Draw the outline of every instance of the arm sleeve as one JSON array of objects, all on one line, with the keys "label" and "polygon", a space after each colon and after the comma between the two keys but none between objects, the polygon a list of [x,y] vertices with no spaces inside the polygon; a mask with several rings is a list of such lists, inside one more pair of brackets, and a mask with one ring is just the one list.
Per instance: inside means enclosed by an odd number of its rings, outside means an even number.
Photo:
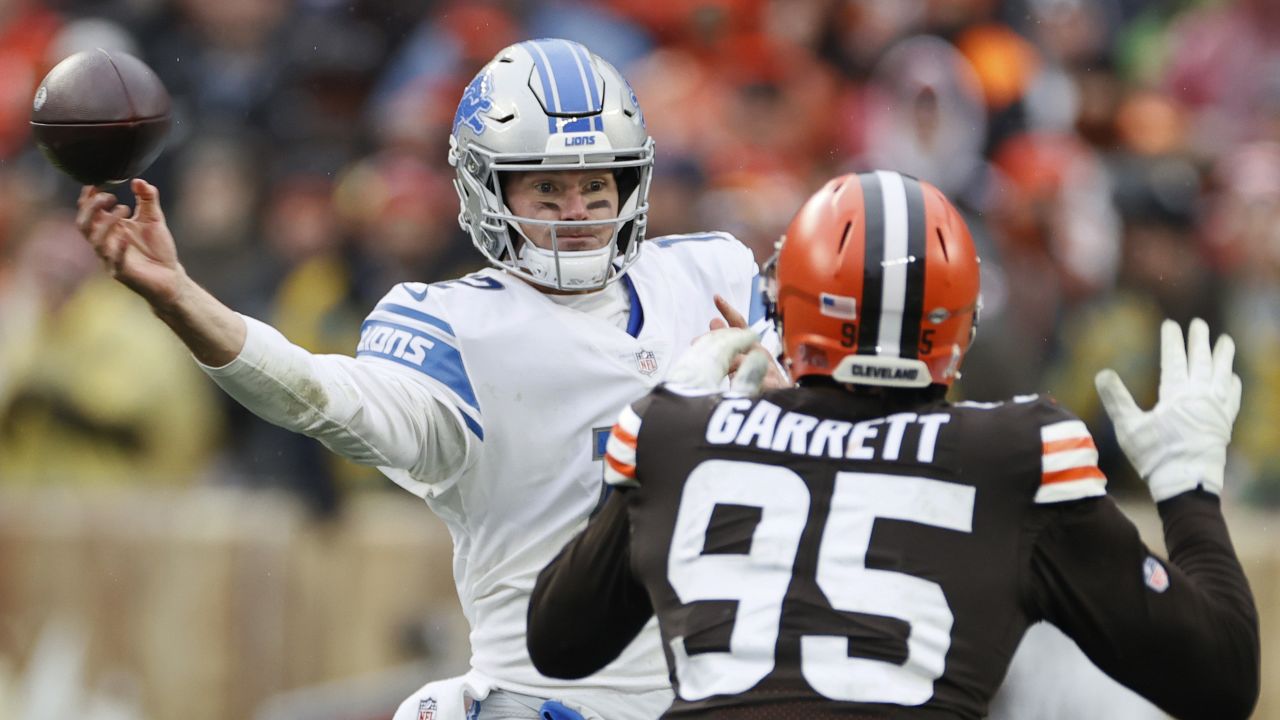
[{"label": "arm sleeve", "polygon": [[1249,586],[1232,547],[1217,496],[1195,490],[1159,504],[1170,561],[1161,562],[1144,546],[1135,528],[1109,498],[1090,499],[1058,507],[1033,548],[1031,569],[1032,597],[1042,616],[1071,636],[1094,663],[1111,676],[1178,718],[1248,718],[1258,698],[1260,682],[1260,645],[1257,613]]},{"label": "arm sleeve", "polygon": [[384,363],[338,355],[314,355],[293,344],[272,327],[246,316],[247,335],[244,347],[235,360],[219,368],[201,366],[220,387],[241,404],[270,423],[319,439],[329,449],[356,462],[406,472],[414,477],[428,480],[424,487],[437,486],[454,478],[467,464],[471,442],[458,409],[448,398],[414,375]]},{"label": "arm sleeve", "polygon": [[630,569],[630,526],[627,514],[626,490],[614,490],[602,509],[540,574],[532,594],[528,611],[527,646],[535,668],[546,676],[563,679],[582,678],[601,670],[620,655],[654,614],[648,596]]}]

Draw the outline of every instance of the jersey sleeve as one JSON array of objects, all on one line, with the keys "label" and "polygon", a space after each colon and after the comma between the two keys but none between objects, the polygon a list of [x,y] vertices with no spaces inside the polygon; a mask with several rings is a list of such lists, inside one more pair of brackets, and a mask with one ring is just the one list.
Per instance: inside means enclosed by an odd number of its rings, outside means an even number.
[{"label": "jersey sleeve", "polygon": [[1217,497],[1197,490],[1159,504],[1170,560],[1159,559],[1144,546],[1134,526],[1107,497],[1038,508],[1050,517],[1033,546],[1030,571],[1032,615],[1048,620],[1069,635],[1100,669],[1178,718],[1248,718],[1257,699],[1260,681],[1260,646],[1257,613],[1248,584],[1230,541]]},{"label": "jersey sleeve", "polygon": [[612,428],[606,445],[605,460],[605,480],[611,487],[637,487],[636,471],[636,460],[638,439],[644,415],[652,401],[652,394],[624,408]]},{"label": "jersey sleeve", "polygon": [[527,618],[527,647],[535,668],[541,673],[553,678],[574,679],[585,677],[602,669],[620,655],[654,614],[649,597],[630,569],[630,525],[627,513],[627,491],[612,492],[601,510],[539,575],[531,595]]},{"label": "jersey sleeve", "polygon": [[[482,430],[460,405],[456,392],[446,389],[449,382],[466,381],[465,369],[448,357],[428,362],[426,356],[445,343],[436,341],[420,330],[388,334],[383,301],[365,323],[357,357],[312,354],[295,345],[270,326],[246,316],[247,334],[244,348],[236,359],[221,368],[203,368],[215,382],[242,405],[273,424],[316,438],[334,452],[359,463],[375,466],[410,491],[425,498],[448,488],[469,463]],[[418,360],[443,380],[410,366]]]},{"label": "jersey sleeve", "polygon": [[1034,496],[1035,504],[1053,504],[1103,496],[1106,494],[1106,477],[1098,466],[1098,450],[1088,429],[1078,417],[1048,400],[1039,399],[1031,402],[1028,407],[1038,428],[1039,444],[1039,483]]}]

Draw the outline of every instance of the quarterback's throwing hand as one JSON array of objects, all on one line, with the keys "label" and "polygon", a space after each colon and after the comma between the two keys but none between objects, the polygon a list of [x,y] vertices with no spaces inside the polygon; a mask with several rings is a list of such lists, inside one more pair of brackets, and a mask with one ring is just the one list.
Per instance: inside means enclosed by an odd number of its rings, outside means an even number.
[{"label": "quarterback's throwing hand", "polygon": [[1208,326],[1202,319],[1191,321],[1185,346],[1180,325],[1167,319],[1161,327],[1161,372],[1158,402],[1151,411],[1141,411],[1114,370],[1102,370],[1094,380],[1101,399],[1114,425],[1121,448],[1146,481],[1157,503],[1198,487],[1218,495],[1222,490],[1227,446],[1240,405],[1242,388],[1240,378],[1232,373],[1235,344],[1228,335],[1222,335],[1210,353]]},{"label": "quarterback's throwing hand", "polygon": [[140,179],[133,179],[131,187],[137,198],[137,208],[131,213],[128,207],[118,203],[114,196],[90,186],[83,187],[78,202],[77,225],[113,277],[157,306],[172,300],[180,290],[184,273],[178,261],[175,244],[160,207],[157,188]]}]

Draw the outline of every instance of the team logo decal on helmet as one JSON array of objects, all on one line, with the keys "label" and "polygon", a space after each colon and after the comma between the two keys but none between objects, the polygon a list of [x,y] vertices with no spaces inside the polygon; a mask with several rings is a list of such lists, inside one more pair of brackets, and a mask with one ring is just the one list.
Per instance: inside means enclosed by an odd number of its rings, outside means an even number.
[{"label": "team logo decal on helmet", "polygon": [[793,377],[824,375],[845,383],[903,387],[952,384],[974,334],[979,306],[979,261],[969,232],[958,212],[935,186],[895,172],[879,171],[835,178],[811,197],[795,216],[766,271],[769,309],[778,325]]},{"label": "team logo decal on helmet", "polygon": [[[502,50],[469,84],[459,105],[450,139],[449,161],[456,169],[455,187],[460,199],[459,223],[490,262],[535,284],[558,289],[597,289],[617,279],[638,256],[647,225],[648,200],[655,146],[648,134],[633,90],[613,66],[578,43],[560,39],[541,39],[519,43]],[[511,172],[609,170],[618,185],[619,211],[616,219],[552,221],[514,215],[504,199],[503,178]],[[612,240],[597,250],[559,251],[559,233],[585,227],[611,226]],[[551,248],[539,247],[525,234],[528,227],[549,230]]]},{"label": "team logo decal on helmet", "polygon": [[489,77],[487,73],[482,72],[473,79],[465,90],[454,119],[452,132],[456,135],[460,124],[465,123],[477,134],[482,134],[486,128],[480,117],[480,113],[492,110],[493,104],[489,98],[490,86]]}]

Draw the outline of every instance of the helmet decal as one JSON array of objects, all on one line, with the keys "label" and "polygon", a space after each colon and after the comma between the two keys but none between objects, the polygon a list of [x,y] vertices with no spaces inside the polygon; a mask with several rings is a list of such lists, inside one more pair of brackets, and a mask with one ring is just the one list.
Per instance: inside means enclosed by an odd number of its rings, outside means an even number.
[{"label": "helmet decal", "polygon": [[490,98],[491,85],[488,72],[480,72],[468,85],[459,104],[453,124],[452,133],[456,134],[460,125],[464,123],[470,127],[476,134],[482,134],[486,128],[480,117],[480,112],[486,112],[492,109],[493,104]]},{"label": "helmet decal", "polygon": [[548,133],[603,131],[603,120],[598,116],[602,109],[602,79],[592,71],[587,51],[580,45],[561,39],[542,39],[522,43],[532,56],[536,72],[531,80],[532,86],[548,116]]}]

